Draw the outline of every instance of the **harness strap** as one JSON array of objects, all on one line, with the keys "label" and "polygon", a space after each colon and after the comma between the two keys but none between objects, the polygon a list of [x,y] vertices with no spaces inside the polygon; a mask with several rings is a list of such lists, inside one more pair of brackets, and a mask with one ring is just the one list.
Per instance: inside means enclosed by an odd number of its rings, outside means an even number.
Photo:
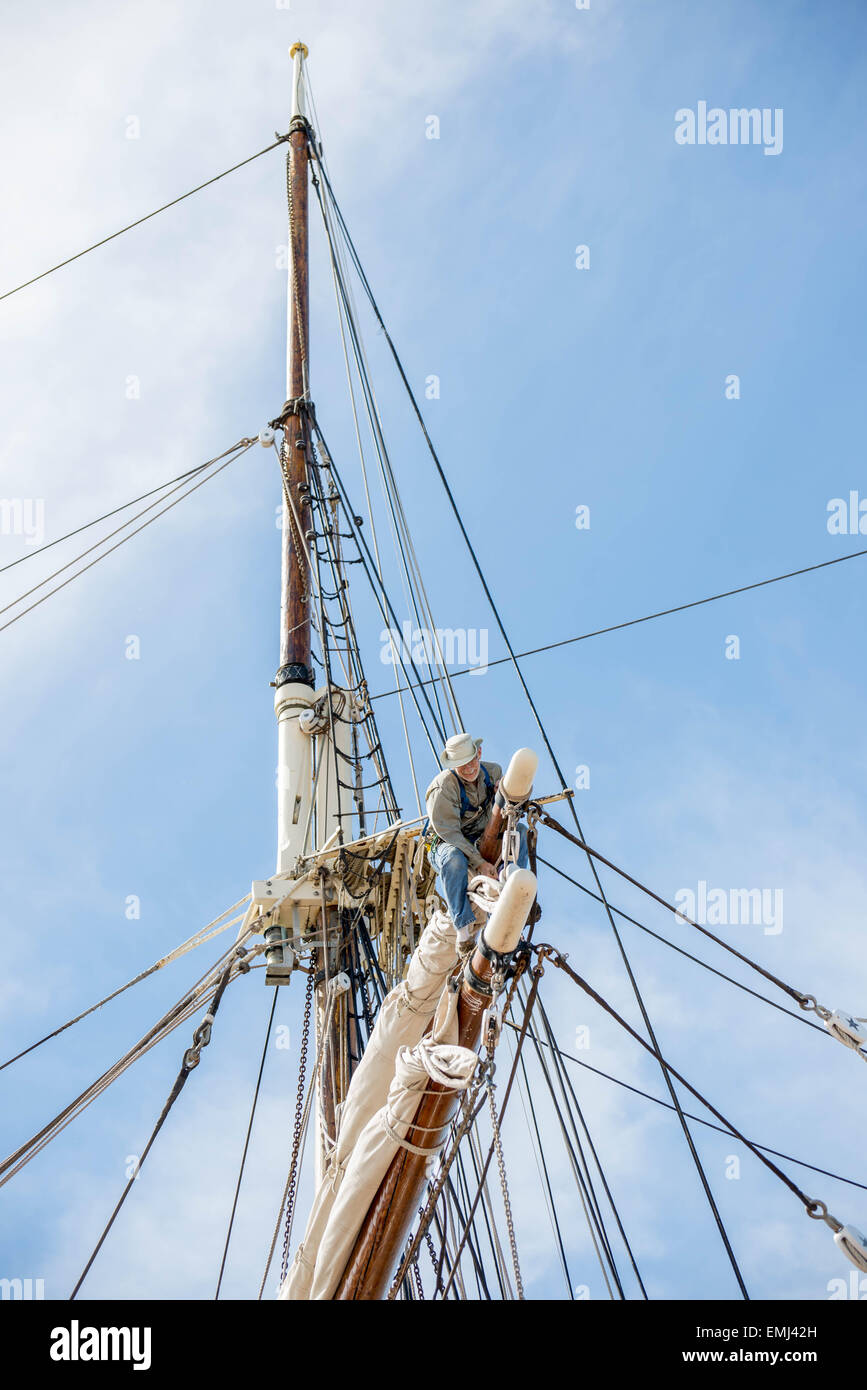
[{"label": "harness strap", "polygon": [[[486,811],[494,799],[494,784],[491,777],[484,764],[480,764],[485,786],[485,792],[482,800],[477,808],[472,807],[463,781],[453,769],[452,773],[458,784],[460,800],[460,815],[462,826],[464,818],[471,812],[475,815],[479,815]],[[423,827],[423,839],[430,851],[441,841],[427,818]]]}]

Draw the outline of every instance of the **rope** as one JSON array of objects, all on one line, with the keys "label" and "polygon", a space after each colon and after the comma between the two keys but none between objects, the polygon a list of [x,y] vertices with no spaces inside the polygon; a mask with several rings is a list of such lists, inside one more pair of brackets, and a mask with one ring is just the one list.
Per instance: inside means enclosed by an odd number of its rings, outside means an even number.
[{"label": "rope", "polygon": [[[534,1004],[536,1000],[541,972],[537,966],[533,973],[533,979],[516,1048],[516,1054],[510,1071],[498,1117],[498,1125],[502,1123],[511,1092]],[[443,1287],[442,1299],[446,1298],[457,1272],[461,1253],[467,1240],[473,1216],[482,1194],[483,1184],[495,1150],[495,1143],[492,1139],[482,1170],[479,1188],[471,1206],[461,1239],[457,1246],[448,1277]]]},{"label": "rope", "polygon": [[[519,659],[539,654],[644,623],[756,589],[826,568],[840,563],[867,555],[867,548],[832,559],[800,568],[796,570],[744,585],[706,597],[567,638],[558,640],[517,653]],[[511,656],[487,661],[488,668],[510,663]],[[471,673],[474,668],[468,667],[451,672],[452,679]],[[398,693],[393,690],[373,695],[370,699],[380,699]]]},{"label": "rope", "polygon": [[209,1010],[200,1026],[195,1032],[193,1046],[185,1053],[181,1068],[167,1100],[140,1158],[70,1296],[70,1301],[74,1300],[106,1239],[168,1115],[181,1092],[192,1070],[198,1065],[200,1049],[210,1042],[212,1025],[229,982],[234,960],[227,967],[222,975]]},{"label": "rope", "polygon": [[173,484],[182,482],[200,472],[216,459],[197,466],[150,490],[60,537],[0,567],[0,573],[6,572],[23,562],[40,554],[125,510],[143,500],[165,490]]},{"label": "rope", "polygon": [[116,990],[74,1018],[68,1021],[26,1048],[0,1065],[0,1071],[66,1030],[168,964],[240,921],[242,917],[236,917],[211,930],[220,920],[248,899],[243,898],[180,946]]},{"label": "rope", "polygon": [[[755,1144],[744,1135],[674,1068],[664,1061],[665,1070],[684,1085],[726,1128],[733,1135],[748,1147],[750,1151],[794,1193],[809,1212],[816,1207],[815,1201],[807,1196],[794,1182],[763,1154]],[[539,947],[552,962],[576,983],[638,1042],[648,1051],[652,1051],[650,1046],[591,986],[569,967],[563,957],[552,947]]]},{"label": "rope", "polygon": [[[27,614],[86,572],[95,565],[156,520],[177,505],[183,500],[201,487],[206,482],[215,477],[233,462],[235,458],[230,458],[213,471],[166,506],[156,513],[141,525],[113,545],[82,568],[30,605],[0,627],[0,632],[4,631]],[[104,540],[97,543],[57,571],[32,589],[27,591],[0,611],[5,613],[10,608],[16,606],[22,599],[42,586],[64,570],[68,568],[100,545],[104,543]],[[246,453],[256,440],[243,442],[244,447],[241,448],[241,454]],[[111,534],[117,534],[119,530],[123,530],[135,517]],[[145,508],[140,515],[152,508]],[[240,457],[238,453],[233,457]]]},{"label": "rope", "polygon": [[[630,1243],[625,1230],[616,1204],[586,1121],[565,1067],[554,1064],[561,1093],[568,1109],[570,1104],[564,1087],[568,1087],[574,1109],[582,1128],[599,1174],[609,1203],[643,1297],[647,1301],[648,1295]],[[547,1012],[541,999],[539,1002],[540,1014],[550,1046],[556,1059],[560,1062],[560,1054]],[[580,1142],[573,1123],[573,1131],[580,1150]],[[538,1045],[541,1041],[533,1031],[534,1042]]]},{"label": "rope", "polygon": [[[522,1077],[518,1084],[527,1127],[533,1144],[537,1167],[541,1182],[544,1178],[543,1191],[557,1245],[560,1260],[570,1300],[575,1301],[571,1277],[566,1257],[565,1248],[556,1209],[547,1162],[545,1156],[526,1070],[526,1066],[522,1057],[520,1066]],[[516,1025],[508,1021],[509,1029],[516,1029]],[[532,1116],[533,1130],[530,1132],[530,1116]],[[529,1116],[527,1109],[529,1104]]]},{"label": "rope", "polygon": [[279,991],[274,987],[272,1004],[266,1028],[265,1037],[243,1150],[226,1237],[214,1299],[218,1300],[227,1258],[228,1250],[235,1217],[258,1100]]},{"label": "rope", "polygon": [[[620,917],[688,959],[739,989],[782,1013],[827,1037],[831,1036],[825,1028],[809,1019],[802,1013],[796,1014],[779,1003],[758,992],[682,948],[663,936],[657,933],[622,910],[612,905],[612,910]],[[602,899],[590,889],[541,856],[537,856],[539,862],[551,869],[562,878],[596,901],[601,903]]]},{"label": "rope", "polygon": [[[458,507],[398,353],[384,322],[330,184],[327,174],[314,147],[314,152],[358,274],[375,316],[384,335],[470,557],[503,640],[525,697],[563,790],[567,789],[566,780],[528,686]],[[591,867],[597,886],[605,904],[608,918],[646,1028],[679,1116],[683,1132],[744,1298],[748,1296],[699,1156],[680,1108],[679,1100],[665,1068],[650,1018],[636,978],[603,890],[595,865],[591,861]],[[583,841],[583,832],[574,807],[570,801],[570,811]]]},{"label": "rope", "polygon": [[[565,1051],[556,1044],[554,1050],[564,1059],[582,1067],[615,1084],[664,1108],[674,1111],[674,1107],[670,1103],[583,1061]],[[757,1149],[835,1180],[867,1191],[867,1184],[843,1176],[752,1140]],[[685,1110],[687,1118],[719,1133],[729,1136],[730,1130]],[[505,1022],[512,1031],[517,1031],[517,1026],[510,1021]],[[544,1039],[537,1039],[542,1047],[551,1047]]]},{"label": "rope", "polygon": [[377,457],[384,497],[388,505],[392,533],[405,580],[404,593],[420,627],[419,601],[426,615],[429,631],[433,634],[439,675],[431,682],[441,721],[443,717],[436,688],[440,684],[453,729],[460,728],[463,721],[437,635],[437,631],[385,440],[380,415],[352,295],[318,180],[313,179],[329,247],[341,334],[365,489],[378,563],[379,557],[365,465],[344,332],[344,317],[349,330],[372,438]]},{"label": "rope", "polygon": [[[384,585],[378,590],[370,571],[372,557],[366,540],[355,524],[354,514],[349,507],[344,486],[317,421],[314,415],[311,424],[324,451],[331,460],[329,467],[337,487],[362,560],[363,568],[386,626],[390,617],[395,627],[399,627],[398,618]],[[409,679],[407,669],[401,655],[401,666],[408,682],[408,689],[413,698],[420,721],[434,756],[438,760],[438,751],[424,718],[415,691],[420,691],[424,698],[438,738],[444,741],[445,735],[423,687],[424,683],[412,657],[409,663],[417,678],[416,686]]]},{"label": "rope", "polygon": [[[234,947],[230,947],[181,1000],[176,1003],[135,1045],[36,1134],[0,1164],[0,1186],[4,1185],[136,1061],[194,1013],[198,1006],[209,999],[216,986],[214,977],[226,957],[239,950],[237,942]],[[265,949],[264,944],[248,952],[251,956]],[[244,939],[255,929],[252,925]],[[240,971],[240,962],[233,962],[233,970],[237,964]]]},{"label": "rope", "polygon": [[615,1292],[612,1286],[612,1279],[620,1299],[625,1301],[625,1293],[598,1199],[595,1192],[592,1178],[574,1126],[573,1131],[578,1148],[578,1155],[566,1128],[561,1109],[549,1074],[539,1047],[539,1040],[531,1025],[529,1035],[534,1044],[541,1071],[544,1077],[560,1128],[562,1139],[566,1148],[591,1240],[610,1299],[614,1300]]},{"label": "rope", "polygon": [[0,300],[8,298],[62,268],[68,265],[181,202],[272,150],[285,141],[289,136],[279,136],[273,143],[261,150],[193,188],[187,192],[86,248],[78,252],[10,290],[0,294]]},{"label": "rope", "polygon": [[787,984],[707,929],[694,921],[638,880],[622,870],[600,853],[587,845],[583,840],[575,837],[546,812],[542,811],[539,818],[543,824],[557,832],[591,856],[599,861],[663,906],[742,961],[799,1002],[808,997]]}]

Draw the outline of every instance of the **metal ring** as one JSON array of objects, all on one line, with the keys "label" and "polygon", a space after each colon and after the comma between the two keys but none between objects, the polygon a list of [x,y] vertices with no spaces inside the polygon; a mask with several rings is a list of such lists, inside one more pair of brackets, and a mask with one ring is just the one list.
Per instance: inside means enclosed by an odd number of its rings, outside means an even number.
[{"label": "metal ring", "polygon": [[818,1006],[817,999],[811,995],[805,995],[798,999],[799,1006],[806,1011],[816,1010]]},{"label": "metal ring", "polygon": [[819,1200],[814,1200],[806,1205],[807,1214],[813,1219],[825,1220],[828,1214],[827,1207],[825,1203]]}]

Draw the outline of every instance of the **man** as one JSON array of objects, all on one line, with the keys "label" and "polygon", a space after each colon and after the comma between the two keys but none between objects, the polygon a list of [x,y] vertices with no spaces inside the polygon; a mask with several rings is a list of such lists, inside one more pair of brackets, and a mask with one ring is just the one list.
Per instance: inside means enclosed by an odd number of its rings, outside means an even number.
[{"label": "man", "polygon": [[[482,741],[462,732],[449,739],[440,757],[444,769],[432,782],[425,793],[428,822],[426,840],[430,861],[438,875],[438,885],[457,930],[458,945],[473,941],[477,928],[476,917],[467,893],[469,874],[481,874],[497,880],[495,866],[484,859],[477,849],[477,843],[489,821],[502,769],[497,763],[482,763],[480,755]],[[519,864],[526,868],[528,861],[526,825],[518,826],[520,839]]]}]

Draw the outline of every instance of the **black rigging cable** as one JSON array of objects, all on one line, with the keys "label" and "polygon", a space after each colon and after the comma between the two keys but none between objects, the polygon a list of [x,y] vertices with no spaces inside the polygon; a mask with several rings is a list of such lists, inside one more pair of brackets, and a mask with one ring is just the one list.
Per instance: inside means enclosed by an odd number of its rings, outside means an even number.
[{"label": "black rigging cable", "polygon": [[[55,587],[50,590],[0,626],[0,632],[4,631],[71,583],[117,549],[220,473],[251,447],[255,440],[245,440],[232,451],[233,456],[195,483],[133,530]],[[104,543],[105,537],[32,588],[4,607],[0,612],[6,612],[69,567]],[[134,517],[110,535],[116,534],[130,524]],[[159,504],[153,503],[137,515],[141,515]]]},{"label": "black rigging cable", "polygon": [[[547,1163],[545,1156],[525,1064],[522,1056],[520,1063],[523,1080],[522,1101],[525,1095],[532,1119],[539,1159],[541,1163],[540,1176],[544,1175],[544,1187],[547,1194],[547,1203],[555,1234],[561,1264],[569,1293],[570,1300],[574,1301],[575,1297],[565,1251],[565,1247],[558,1217]],[[510,1020],[504,1020],[512,1030],[518,1027]]]},{"label": "black rigging cable", "polygon": [[568,1104],[564,1083],[568,1089],[574,1109],[586,1138],[588,1146],[600,1176],[605,1192],[643,1297],[647,1301],[648,1294],[607,1179],[570,1078],[559,1056],[559,1050],[547,1012],[540,997],[539,1004],[540,1014],[549,1044],[557,1061],[555,1070],[564,1100]]},{"label": "black rigging cable", "polygon": [[[752,1153],[792,1191],[804,1205],[809,1215],[814,1212],[818,1205],[815,1200],[810,1198],[750,1140],[744,1135],[674,1068],[667,1062],[662,1062],[665,1070],[670,1073],[724,1125],[730,1133],[748,1147]],[[648,1052],[653,1052],[650,1044],[597,993],[585,980],[569,967],[564,957],[554,947],[535,947],[534,949],[543,951],[556,967],[562,970],[577,984]]]},{"label": "black rigging cable", "polygon": [[[622,910],[612,905],[612,910],[616,915],[693,962],[755,998],[767,1004],[790,1018],[800,1022],[827,1037],[831,1036],[821,1024],[816,1024],[802,1013],[796,1014],[779,1003],[758,992],[686,950],[648,927]],[[603,900],[589,888],[540,855],[537,855],[538,861],[551,869],[562,878],[599,903]]]},{"label": "black rigging cable", "polygon": [[218,1301],[226,1263],[250,1141],[269,1044],[279,990],[275,987],[273,991],[273,999],[265,1034],[265,1038],[250,1114],[226,1237],[222,1257],[214,1299]]},{"label": "black rigging cable", "polygon": [[549,1091],[551,1101],[560,1127],[562,1140],[569,1158],[590,1234],[609,1294],[613,1300],[614,1295],[608,1275],[610,1273],[620,1299],[625,1301],[625,1294],[604,1220],[582,1149],[578,1140],[578,1154],[567,1130],[552,1082],[539,1047],[539,1040],[531,1023],[527,1033],[535,1047],[538,1062]]},{"label": "black rigging cable", "polygon": [[546,812],[542,811],[540,821],[583,850],[591,860],[597,859],[607,867],[633,885],[688,924],[735,956],[800,1003],[808,997],[789,985],[704,927],[694,921],[673,905],[667,902],[652,890],[635,878],[619,868],[599,852],[591,848],[582,838],[578,839]]},{"label": "black rigging cable", "polygon": [[[320,170],[346,244],[373,312],[387,343],[452,511],[539,732],[563,790],[568,789],[565,777],[529,688],[471,540],[399,355],[382,317],[332,188],[315,142],[308,143]],[[657,1060],[677,1111],[682,1130],[736,1279],[744,1300],[749,1296],[702,1163],[682,1111],[677,1093],[665,1064],[643,997],[605,894],[595,863],[588,857],[594,880],[605,905],[609,922]],[[575,809],[570,800],[569,808],[582,842],[585,838]]]},{"label": "black rigging cable", "polygon": [[[587,632],[516,653],[519,659],[525,658],[647,622],[762,587],[819,570],[849,560],[867,555],[867,548],[776,576],[728,590],[714,595]],[[509,656],[486,661],[487,668],[511,663],[512,658]],[[451,678],[472,673],[477,668],[465,667],[451,673]],[[372,695],[370,699],[382,699],[399,692],[395,689]],[[431,684],[436,678],[430,678],[425,684]]]},{"label": "black rigging cable", "polygon": [[[673,1112],[674,1108],[669,1102],[585,1062],[556,1045],[556,1050],[563,1059],[571,1062],[614,1084]],[[755,1148],[779,1158],[851,1186],[867,1191],[867,1184],[851,1179],[755,1141],[751,1141]],[[730,1138],[732,1131],[685,1110],[687,1118]],[[517,1032],[517,1025],[510,1020],[505,1020],[506,1026]],[[551,1046],[543,1039],[538,1039],[543,1047]]]},{"label": "black rigging cable", "polygon": [[270,145],[193,188],[185,193],[73,255],[10,290],[0,294],[0,300],[6,299],[113,240],[181,202],[272,150],[289,138],[281,135]]},{"label": "black rigging cable", "polygon": [[70,1301],[74,1300],[109,1233],[169,1113],[182,1090],[191,1072],[199,1061],[199,1051],[210,1042],[211,1027],[230,979],[235,960],[234,953],[219,982],[208,1012],[194,1034],[194,1046],[185,1053],[181,1068],[166,1102],[143,1152],[70,1296]]},{"label": "black rigging cable", "polygon": [[6,572],[25,561],[38,555],[98,524],[116,515],[143,500],[165,490],[174,484],[182,482],[206,469],[214,460],[209,461],[195,467],[123,504],[66,534],[34,550],[30,551],[0,568],[0,573]]}]

